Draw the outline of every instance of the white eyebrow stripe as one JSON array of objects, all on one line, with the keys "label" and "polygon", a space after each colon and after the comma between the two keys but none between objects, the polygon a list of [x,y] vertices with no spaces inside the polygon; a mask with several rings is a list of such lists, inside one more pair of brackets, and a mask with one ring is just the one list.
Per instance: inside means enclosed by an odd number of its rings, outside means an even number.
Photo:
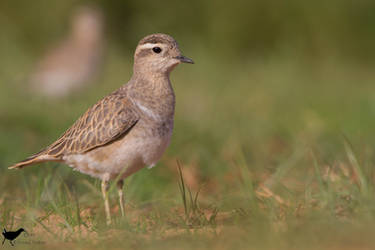
[{"label": "white eyebrow stripe", "polygon": [[139,49],[147,49],[152,48],[158,46],[160,47],[162,45],[159,43],[154,44],[156,43],[145,43],[147,44],[143,44],[139,46]]}]

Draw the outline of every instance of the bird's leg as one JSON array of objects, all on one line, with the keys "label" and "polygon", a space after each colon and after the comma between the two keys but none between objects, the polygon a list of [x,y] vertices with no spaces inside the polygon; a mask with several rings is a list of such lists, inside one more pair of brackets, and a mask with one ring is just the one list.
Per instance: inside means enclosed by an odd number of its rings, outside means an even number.
[{"label": "bird's leg", "polygon": [[13,247],[14,245],[12,241],[11,240],[10,243]]},{"label": "bird's leg", "polygon": [[110,225],[111,223],[111,218],[109,205],[108,194],[109,184],[108,180],[103,179],[102,182],[101,186],[102,192],[103,197],[104,201],[106,215],[106,219],[107,225]]},{"label": "bird's leg", "polygon": [[5,236],[2,243],[2,245],[3,245],[6,239],[5,240]]},{"label": "bird's leg", "polygon": [[119,180],[117,183],[118,194],[119,198],[120,208],[122,216],[123,218],[125,215],[124,207],[123,194],[123,188],[124,182],[123,180]]}]

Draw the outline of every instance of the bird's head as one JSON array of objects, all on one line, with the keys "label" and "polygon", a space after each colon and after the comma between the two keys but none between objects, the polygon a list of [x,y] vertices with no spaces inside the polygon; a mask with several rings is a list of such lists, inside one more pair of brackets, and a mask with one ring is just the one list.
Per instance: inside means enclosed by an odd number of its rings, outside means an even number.
[{"label": "bird's head", "polygon": [[194,62],[190,59],[182,55],[177,43],[174,38],[168,35],[159,33],[160,34],[153,34],[145,37],[139,42],[135,52],[134,59],[134,73],[149,74],[161,74],[170,73],[174,67],[181,63],[189,63],[193,64]]},{"label": "bird's head", "polygon": [[21,233],[24,232],[25,232],[27,236],[28,234],[28,232],[23,228],[21,228],[17,230]]},{"label": "bird's head", "polygon": [[103,30],[103,18],[102,14],[99,9],[94,6],[81,6],[75,10],[72,22],[72,35],[76,42],[80,42],[86,46],[99,41],[101,39]]}]

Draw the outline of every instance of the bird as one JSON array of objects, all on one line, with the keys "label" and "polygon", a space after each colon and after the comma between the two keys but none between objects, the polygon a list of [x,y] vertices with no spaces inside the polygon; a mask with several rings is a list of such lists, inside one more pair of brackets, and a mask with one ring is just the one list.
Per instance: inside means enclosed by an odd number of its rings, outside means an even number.
[{"label": "bird", "polygon": [[111,224],[111,218],[108,197],[109,181],[117,179],[117,186],[121,213],[124,217],[123,192],[124,179],[146,166],[153,167],[161,157],[170,142],[174,124],[175,100],[175,95],[170,79],[170,73],[178,65],[182,63],[194,63],[192,59],[183,56],[175,39],[169,35],[159,33],[149,35],[140,40],[136,48],[134,55],[133,73],[129,81],[118,89],[102,99],[90,108],[56,141],[39,152],[8,168],[13,169],[19,169],[32,164],[50,161],[62,162],[85,174],[101,179],[101,189],[103,197],[107,224]]},{"label": "bird", "polygon": [[104,23],[102,13],[97,7],[91,6],[81,6],[76,9],[72,18],[71,30],[67,38],[63,39],[58,45],[47,51],[45,55],[37,62],[35,68],[31,74],[29,80],[31,89],[36,93],[42,96],[56,99],[65,97],[72,93],[81,89],[93,80],[97,74],[100,63],[102,61],[103,49],[103,29]]},{"label": "bird", "polygon": [[10,243],[13,247],[14,245],[13,241],[23,232],[25,232],[27,235],[27,231],[22,228],[21,228],[16,231],[6,231],[6,230],[4,227],[2,234],[4,237],[4,241],[3,239],[2,246],[7,238],[7,241],[8,239]]}]

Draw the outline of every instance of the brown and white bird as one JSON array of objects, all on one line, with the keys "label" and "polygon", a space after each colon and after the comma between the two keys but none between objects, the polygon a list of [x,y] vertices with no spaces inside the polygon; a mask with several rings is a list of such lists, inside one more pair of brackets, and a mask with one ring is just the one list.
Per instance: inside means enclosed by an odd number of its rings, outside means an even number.
[{"label": "brown and white bird", "polygon": [[31,74],[30,78],[31,88],[37,93],[52,98],[64,97],[73,92],[81,89],[94,79],[97,74],[98,66],[102,58],[103,46],[103,18],[99,9],[87,6],[82,6],[75,10],[72,20],[72,27],[69,36],[65,39],[57,46],[46,53],[37,64],[35,71]]},{"label": "brown and white bird", "polygon": [[102,180],[102,192],[104,197],[107,220],[107,224],[111,223],[108,198],[107,194],[109,181],[119,178],[117,183],[122,215],[124,214],[122,187],[124,179],[147,165],[151,167],[156,164],[169,144],[173,128],[175,104],[175,96],[169,77],[172,70],[180,63],[193,63],[192,59],[182,56],[177,43],[171,36],[163,34],[152,34],[142,39],[137,46],[134,57],[133,74],[129,82],[102,99],[89,109],[55,142],[38,153],[8,168],[20,168],[37,163],[49,161],[57,161],[66,163],[74,169]]}]

